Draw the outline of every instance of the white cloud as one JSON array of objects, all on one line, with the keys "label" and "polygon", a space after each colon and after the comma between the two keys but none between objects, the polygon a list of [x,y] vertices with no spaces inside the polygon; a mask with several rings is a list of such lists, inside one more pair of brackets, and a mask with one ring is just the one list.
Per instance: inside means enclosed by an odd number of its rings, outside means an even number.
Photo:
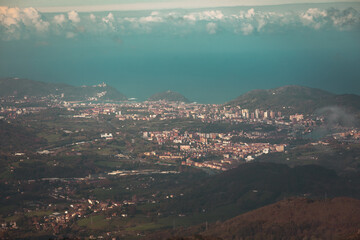
[{"label": "white cloud", "polygon": [[313,28],[317,30],[323,27],[334,27],[341,30],[351,29],[352,27],[359,26],[360,22],[360,18],[359,13],[355,9],[351,8],[343,10],[335,9],[334,8],[327,10],[323,10],[316,8],[310,8],[305,12],[300,15],[300,21],[306,26]]},{"label": "white cloud", "polygon": [[16,8],[0,7],[0,24],[5,27],[8,31],[13,32],[15,31],[14,27],[16,28],[21,27],[21,25],[25,26],[26,27],[33,28],[37,31],[39,32],[43,32],[47,30],[50,24],[42,19],[41,16],[37,10],[33,8],[26,8],[22,9]]},{"label": "white cloud", "polygon": [[240,11],[239,15],[234,15],[236,18],[241,19],[249,19],[253,18],[256,14],[255,10],[256,9],[252,8],[246,11]]},{"label": "white cloud", "polygon": [[184,15],[184,17],[182,17],[186,20],[191,21],[196,21],[197,19],[195,15],[194,14],[190,14],[188,15]]},{"label": "white cloud", "polygon": [[252,8],[248,10],[245,14],[245,18],[251,18],[255,16],[255,12],[254,8]]},{"label": "white cloud", "polygon": [[323,26],[324,22],[324,17],[328,16],[327,15],[327,13],[325,10],[321,10],[317,8],[310,8],[305,12],[301,14],[300,15],[301,20],[304,25],[309,26],[317,30],[321,28]]},{"label": "white cloud", "polygon": [[77,23],[80,22],[80,18],[78,13],[75,11],[70,11],[69,13],[68,11],[68,16],[69,20],[73,22],[73,23]]},{"label": "white cloud", "polygon": [[139,18],[139,22],[142,23],[156,23],[154,22],[160,23],[158,22],[163,22],[163,18],[155,15],[149,15],[151,16],[143,17]]},{"label": "white cloud", "polygon": [[206,25],[206,29],[209,34],[215,34],[217,30],[217,24],[212,22],[211,22]]},{"label": "white cloud", "polygon": [[325,10],[321,10],[317,8],[311,8],[306,11],[306,12],[301,15],[301,17],[305,20],[312,22],[316,19],[318,18],[325,17],[327,16],[327,12]]},{"label": "white cloud", "polygon": [[26,26],[33,26],[35,27],[37,31],[42,32],[47,30],[50,24],[47,22],[42,20],[40,15],[38,11],[36,9],[32,8],[27,8],[23,9],[23,14],[21,15],[22,21]]},{"label": "white cloud", "polygon": [[206,11],[202,12],[199,16],[199,20],[220,20],[224,18],[224,14],[221,11],[217,10],[215,11]]},{"label": "white cloud", "polygon": [[343,30],[352,26],[359,26],[360,24],[360,14],[355,9],[351,8],[341,11],[336,9],[332,9],[328,11],[329,20],[334,26]]},{"label": "white cloud", "polygon": [[244,23],[241,28],[241,32],[245,35],[249,35],[249,34],[253,33],[254,29],[254,27],[249,23]]},{"label": "white cloud", "polygon": [[56,24],[61,25],[67,21],[67,20],[64,14],[58,14],[60,15],[55,15],[53,19]]},{"label": "white cloud", "polygon": [[[332,29],[343,30],[360,29],[360,13],[354,9],[339,10],[334,8],[326,10],[318,8],[310,8],[303,11],[298,10],[297,12],[283,11],[274,12],[268,11],[261,11],[251,8],[234,14],[234,12],[215,10],[210,10],[194,12],[185,12],[183,10],[161,11],[154,11],[147,15],[135,15],[126,17],[120,12],[114,12],[101,16],[101,13],[90,13],[85,17],[80,19],[79,14],[75,11],[71,11],[66,14],[46,14],[44,16],[34,8],[12,8],[0,6],[0,38],[5,39],[16,39],[28,37],[40,37],[46,34],[50,34],[61,35],[68,38],[75,38],[77,33],[90,34],[115,33],[120,31],[129,34],[148,33],[152,31],[163,31],[164,33],[185,35],[198,31],[205,27],[206,33],[213,34],[218,32],[220,24],[222,31],[233,32],[245,35],[249,35],[255,32],[263,34],[270,32],[274,33],[290,29],[298,29],[302,28],[318,30],[323,29]],[[46,18],[50,18],[50,22],[46,22]],[[82,24],[70,24],[73,23],[79,23],[81,20]]]},{"label": "white cloud", "polygon": [[66,38],[70,39],[75,37],[77,35],[73,32],[67,32],[66,34]]},{"label": "white cloud", "polygon": [[89,17],[92,22],[96,22],[96,16],[94,14],[90,14]]},{"label": "white cloud", "polygon": [[257,20],[258,24],[257,31],[261,31],[261,30],[267,23],[265,19],[264,18],[260,18],[258,19]]},{"label": "white cloud", "polygon": [[204,21],[221,20],[225,17],[221,10],[212,10],[210,11],[196,12],[188,14],[183,16],[183,19],[191,21],[204,20]]},{"label": "white cloud", "polygon": [[110,22],[114,21],[114,17],[112,13],[109,13],[107,16],[102,18],[102,21],[106,23],[112,23]]},{"label": "white cloud", "polygon": [[19,20],[20,20],[20,9],[18,8],[12,8],[4,7],[0,7],[0,20],[1,24],[7,27],[11,26],[12,25],[17,25]]}]

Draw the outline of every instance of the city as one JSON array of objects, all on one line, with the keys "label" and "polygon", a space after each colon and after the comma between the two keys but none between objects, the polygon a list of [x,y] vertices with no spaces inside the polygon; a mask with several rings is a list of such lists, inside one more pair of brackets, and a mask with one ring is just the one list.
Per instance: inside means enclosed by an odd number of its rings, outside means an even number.
[{"label": "city", "polygon": [[360,240],[360,1],[356,0],[134,0],[25,0],[0,0],[0,239],[50,240],[80,239],[133,240],[259,240]]},{"label": "city", "polygon": [[[10,208],[3,214],[1,229],[3,237],[26,236],[26,232],[30,230],[57,236],[80,236],[94,238],[101,236],[105,238],[143,234],[145,231],[137,231],[137,224],[131,225],[134,219],[145,218],[142,222],[146,224],[160,221],[160,226],[166,226],[165,222],[175,214],[177,218],[186,218],[190,212],[183,211],[173,212],[165,208],[159,208],[164,202],[183,197],[184,193],[178,189],[172,191],[169,187],[159,190],[158,186],[194,171],[200,176],[217,174],[257,160],[266,155],[285,154],[300,146],[333,145],[359,146],[360,132],[358,128],[338,125],[335,130],[318,140],[306,137],[326,124],[326,116],[297,113],[288,115],[268,109],[264,110],[257,109],[253,110],[243,109],[239,106],[161,101],[132,102],[117,102],[69,101],[63,100],[64,94],[37,98],[25,97],[21,99],[13,97],[2,98],[0,116],[4,124],[20,124],[39,132],[37,136],[43,136],[47,140],[38,140],[37,144],[21,151],[11,146],[0,154],[7,160],[3,165],[2,184],[7,190],[2,192],[3,204],[9,204],[16,199],[23,199],[21,204],[14,208]],[[42,172],[38,170],[33,171],[25,167],[35,162],[38,168],[44,164],[53,169]],[[78,169],[68,169],[75,164],[81,164],[86,159],[86,164]],[[31,196],[37,192],[41,193],[34,201]],[[188,180],[176,180],[185,184]],[[99,232],[99,226],[107,230]],[[85,235],[89,231],[94,234]],[[124,183],[121,179],[127,179]]]}]

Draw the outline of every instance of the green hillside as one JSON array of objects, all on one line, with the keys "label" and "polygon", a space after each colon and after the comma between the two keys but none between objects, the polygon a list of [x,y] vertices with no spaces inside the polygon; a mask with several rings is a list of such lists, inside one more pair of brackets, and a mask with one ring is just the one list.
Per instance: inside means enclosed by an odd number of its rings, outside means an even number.
[{"label": "green hillside", "polygon": [[266,90],[254,90],[244,94],[233,100],[227,103],[227,105],[235,105],[252,110],[254,109],[280,111],[287,114],[300,113],[310,114],[315,112],[318,109],[329,106],[340,106],[353,111],[360,111],[360,96],[351,94],[338,95],[318,89],[300,86],[282,86],[284,87]]}]

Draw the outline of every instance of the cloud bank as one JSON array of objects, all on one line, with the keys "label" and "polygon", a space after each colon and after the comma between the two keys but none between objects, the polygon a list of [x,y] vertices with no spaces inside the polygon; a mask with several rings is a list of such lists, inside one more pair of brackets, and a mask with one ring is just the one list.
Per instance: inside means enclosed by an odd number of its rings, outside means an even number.
[{"label": "cloud bank", "polygon": [[267,11],[261,11],[251,8],[230,13],[219,10],[187,11],[182,10],[170,11],[155,11],[143,16],[124,16],[123,12],[79,13],[73,10],[63,14],[41,13],[33,8],[18,8],[0,7],[0,32],[2,40],[10,40],[34,37],[61,36],[65,38],[74,38],[79,35],[84,34],[106,34],[115,33],[119,35],[124,34],[144,34],[152,32],[158,32],[171,34],[203,32],[212,35],[222,32],[229,32],[235,34],[249,35],[254,34],[270,34],[292,30],[309,30],[313,31],[330,30],[347,31],[351,30],[360,31],[360,16],[359,12],[352,8],[341,10],[333,8],[329,9],[309,8],[304,11],[283,11],[279,12]]}]

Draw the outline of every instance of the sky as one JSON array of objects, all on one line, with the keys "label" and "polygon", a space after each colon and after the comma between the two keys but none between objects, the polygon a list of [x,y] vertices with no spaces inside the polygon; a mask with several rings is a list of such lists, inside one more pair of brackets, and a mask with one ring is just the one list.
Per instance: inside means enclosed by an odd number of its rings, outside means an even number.
[{"label": "sky", "polygon": [[[33,0],[0,0],[0,78],[11,77],[18,77],[50,82],[58,82],[76,85],[90,85],[105,82],[115,87],[129,98],[133,97],[143,100],[157,92],[169,90],[178,91],[193,101],[205,103],[224,103],[250,90],[274,88],[286,85],[300,85],[318,88],[341,94],[346,93],[360,94],[360,2],[337,2],[325,3],[319,1],[308,3],[296,0],[231,1],[127,1]],[[297,4],[275,5],[283,3],[295,3]]]},{"label": "sky", "polygon": [[355,0],[285,0],[194,0],[136,0],[85,0],[27,0],[1,0],[0,4],[5,6],[14,7],[33,7],[43,12],[58,12],[75,10],[80,12],[95,11],[109,11],[120,10],[124,11],[129,10],[151,10],[185,8],[187,9],[198,8],[218,7],[241,6],[261,6],[268,5],[291,4],[314,3],[345,2],[359,2]]}]

